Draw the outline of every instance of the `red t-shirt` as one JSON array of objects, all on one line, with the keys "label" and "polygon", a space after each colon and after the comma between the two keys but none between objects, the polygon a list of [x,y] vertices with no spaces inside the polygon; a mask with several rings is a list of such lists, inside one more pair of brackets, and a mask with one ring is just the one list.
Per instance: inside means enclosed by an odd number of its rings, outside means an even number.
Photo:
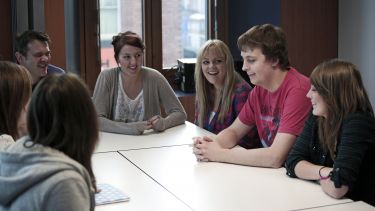
[{"label": "red t-shirt", "polygon": [[277,133],[286,133],[298,136],[302,130],[306,119],[311,109],[311,102],[306,96],[307,93],[310,87],[310,82],[308,78],[300,73],[292,67],[288,72],[284,80],[278,89],[274,92],[270,92],[262,87],[256,86],[249,94],[248,98],[239,115],[239,118],[241,122],[247,125],[256,125],[263,147],[267,147],[271,146]]}]

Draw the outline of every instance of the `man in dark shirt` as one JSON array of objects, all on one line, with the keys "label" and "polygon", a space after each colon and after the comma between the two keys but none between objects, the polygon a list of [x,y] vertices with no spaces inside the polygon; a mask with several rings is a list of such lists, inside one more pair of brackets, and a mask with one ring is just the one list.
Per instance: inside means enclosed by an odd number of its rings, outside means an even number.
[{"label": "man in dark shirt", "polygon": [[51,41],[48,35],[42,32],[32,31],[32,30],[26,31],[16,38],[16,51],[15,56],[18,64],[25,66],[29,70],[32,78],[33,89],[39,81],[44,77],[49,74],[62,74],[66,72],[63,69],[49,64],[51,59],[51,51],[49,47]]}]

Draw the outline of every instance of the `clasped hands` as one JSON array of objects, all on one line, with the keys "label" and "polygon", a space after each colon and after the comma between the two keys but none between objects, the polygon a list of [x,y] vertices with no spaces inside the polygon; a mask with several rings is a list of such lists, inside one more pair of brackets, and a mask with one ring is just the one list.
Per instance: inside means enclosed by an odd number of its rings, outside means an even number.
[{"label": "clasped hands", "polygon": [[202,162],[215,161],[219,161],[218,158],[220,154],[220,150],[222,150],[222,147],[215,141],[213,137],[204,136],[202,137],[194,137],[193,140],[193,152],[195,155],[197,159],[197,161]]},{"label": "clasped hands", "polygon": [[157,131],[161,131],[163,129],[163,125],[161,120],[161,116],[157,115],[156,115],[145,121],[131,123],[137,125],[137,129],[141,135],[145,130],[148,130],[153,129]]},{"label": "clasped hands", "polygon": [[150,118],[150,119],[146,121],[146,129],[150,129],[155,128],[155,126],[159,120],[160,120],[161,116],[157,115]]}]

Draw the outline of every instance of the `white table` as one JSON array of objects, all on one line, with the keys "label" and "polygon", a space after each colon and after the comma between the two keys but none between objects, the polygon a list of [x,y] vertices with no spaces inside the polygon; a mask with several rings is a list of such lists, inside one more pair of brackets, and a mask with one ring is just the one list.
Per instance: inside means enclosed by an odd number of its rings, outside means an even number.
[{"label": "white table", "polygon": [[346,199],[337,200],[328,196],[322,191],[320,186],[314,183],[297,179],[289,178],[285,173],[285,168],[275,169],[261,168],[211,162],[209,163],[198,163],[195,157],[192,153],[192,148],[186,144],[182,146],[174,146],[136,150],[120,151],[123,155],[139,168],[182,201],[197,211],[244,210],[292,210],[309,208],[349,202],[352,200]]},{"label": "white table", "polygon": [[160,211],[173,210],[192,211],[189,207],[179,200],[174,196],[132,164],[118,153],[116,152],[109,152],[105,153],[97,153],[93,155],[93,170],[97,180],[97,183],[107,183],[119,189],[130,196],[130,201],[105,205],[96,206],[96,210],[101,211],[122,211],[126,210],[133,211]]},{"label": "white table", "polygon": [[375,209],[375,207],[372,206],[362,201],[355,201],[357,202],[352,202],[334,205],[324,206],[325,207],[320,207],[309,209],[306,210],[309,211],[374,211]]},{"label": "white table", "polygon": [[100,140],[98,145],[95,152],[106,152],[122,150],[135,149],[169,146],[181,145],[188,144],[192,144],[192,138],[198,136],[206,135],[210,135],[211,133],[198,127],[191,123],[187,121],[184,124],[171,128],[159,133],[152,131],[146,132],[145,134],[137,136],[126,135],[110,133],[100,132]]}]

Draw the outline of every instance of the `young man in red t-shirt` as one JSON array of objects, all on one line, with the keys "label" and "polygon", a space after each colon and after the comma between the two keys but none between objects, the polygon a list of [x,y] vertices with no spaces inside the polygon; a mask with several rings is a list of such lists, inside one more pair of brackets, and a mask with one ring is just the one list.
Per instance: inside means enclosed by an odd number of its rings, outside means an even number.
[{"label": "young man in red t-shirt", "polygon": [[[248,75],[251,81],[255,86],[253,90],[249,93],[248,99],[236,120],[227,128],[215,136],[207,137],[208,136],[194,138],[194,152],[198,160],[203,161],[211,161],[231,163],[254,166],[278,168],[282,166],[289,152],[297,137],[302,130],[306,118],[311,110],[311,104],[306,96],[310,86],[309,79],[301,74],[289,64],[286,40],[285,35],[281,28],[268,24],[253,27],[239,37],[238,42],[238,46],[244,61],[243,69]],[[255,149],[246,149],[239,147],[235,147],[241,138],[250,131],[253,126],[257,128],[263,147]]]}]

